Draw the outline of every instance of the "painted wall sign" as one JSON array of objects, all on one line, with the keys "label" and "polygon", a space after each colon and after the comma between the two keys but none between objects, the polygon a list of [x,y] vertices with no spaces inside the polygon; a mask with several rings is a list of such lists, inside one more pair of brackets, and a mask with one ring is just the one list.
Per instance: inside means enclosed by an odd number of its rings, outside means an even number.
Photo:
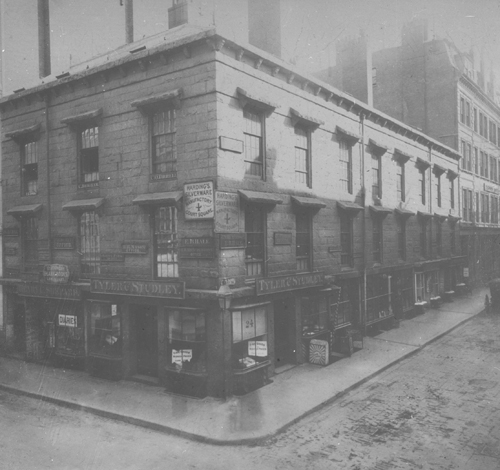
[{"label": "painted wall sign", "polygon": [[102,252],[101,251],[100,256],[101,263],[109,264],[110,263],[123,263],[125,260],[125,255],[124,253],[116,252]]},{"label": "painted wall sign", "polygon": [[243,141],[236,139],[220,136],[220,149],[229,151],[240,154],[243,153]]},{"label": "painted wall sign", "polygon": [[62,283],[66,283],[69,281],[69,277],[70,273],[68,265],[56,264],[48,264],[43,267],[43,273],[42,271],[43,279],[47,282],[57,284]]},{"label": "painted wall sign", "polygon": [[160,180],[171,179],[175,179],[177,178],[177,174],[176,170],[171,172],[154,174],[151,175],[151,180]]},{"label": "painted wall sign", "polygon": [[256,280],[256,295],[261,295],[298,289],[320,286],[324,284],[324,272],[318,272],[316,273],[307,273],[294,275],[273,277],[269,278],[259,279]]},{"label": "painted wall sign", "polygon": [[214,198],[213,181],[206,181],[208,182],[194,183],[189,183],[184,185],[184,201],[185,219],[190,220],[209,219],[214,218]]},{"label": "painted wall sign", "polygon": [[76,248],[76,244],[75,239],[74,237],[54,237],[52,240],[52,248],[55,250],[73,250]]},{"label": "painted wall sign", "polygon": [[232,193],[217,191],[215,195],[215,233],[234,232],[238,232],[239,228],[239,216],[240,212],[239,201],[240,199],[238,193]]},{"label": "painted wall sign", "polygon": [[5,247],[4,248],[4,254],[7,256],[17,256],[18,252],[18,248],[17,247],[7,246]]},{"label": "painted wall sign", "polygon": [[76,328],[78,326],[77,323],[77,316],[75,315],[69,315],[59,314],[58,317],[58,325],[60,326],[64,326]]},{"label": "painted wall sign", "polygon": [[220,249],[231,249],[246,248],[246,233],[219,233],[219,239]]},{"label": "painted wall sign", "polygon": [[122,243],[121,248],[123,253],[129,255],[144,255],[148,253],[149,244],[144,242],[136,242],[130,241],[132,242],[126,242]]},{"label": "painted wall sign", "polygon": [[486,191],[492,193],[499,194],[500,192],[500,188],[497,187],[493,185],[486,183],[484,183],[484,191]]},{"label": "painted wall sign", "polygon": [[77,186],[78,189],[99,188],[99,182],[88,182],[86,183],[79,183]]},{"label": "painted wall sign", "polygon": [[20,234],[19,229],[18,227],[5,227],[4,229],[3,227],[2,233],[3,237],[19,237]]},{"label": "painted wall sign", "polygon": [[185,291],[185,286],[184,282],[174,282],[136,281],[115,280],[91,279],[90,290],[93,293],[98,293],[124,295],[149,297],[170,298],[184,299]]},{"label": "painted wall sign", "polygon": [[184,238],[180,239],[179,250],[179,258],[215,258],[215,245],[213,237],[197,237],[193,238]]},{"label": "painted wall sign", "polygon": [[44,297],[62,299],[81,299],[81,292],[80,288],[73,286],[50,284],[28,283],[22,283],[17,285],[17,289],[18,295],[36,297]]},{"label": "painted wall sign", "polygon": [[292,233],[290,232],[274,232],[274,245],[291,245],[292,243]]}]

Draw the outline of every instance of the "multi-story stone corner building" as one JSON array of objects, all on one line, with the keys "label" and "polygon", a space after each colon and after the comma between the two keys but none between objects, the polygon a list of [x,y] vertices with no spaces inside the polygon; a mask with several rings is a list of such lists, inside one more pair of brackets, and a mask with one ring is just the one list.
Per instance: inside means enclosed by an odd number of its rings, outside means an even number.
[{"label": "multi-story stone corner building", "polygon": [[1,345],[8,353],[86,370],[91,374],[118,379],[136,379],[160,384],[172,392],[201,396],[225,396],[261,386],[283,365],[309,362],[327,364],[332,353],[344,350],[349,329],[361,331],[418,309],[452,291],[461,280],[462,260],[456,225],[461,216],[458,180],[460,154],[451,148],[316,79],[256,47],[224,38],[215,30],[183,24],[153,38],[136,42],[71,72],[1,99],[3,167],[4,321]]},{"label": "multi-story stone corner building", "polygon": [[363,36],[341,42],[338,48],[337,63],[335,68],[321,72],[318,76],[376,108],[418,129],[458,151],[462,156],[460,171],[460,202],[461,206],[460,241],[464,253],[469,259],[466,271],[471,284],[485,282],[500,274],[500,256],[498,248],[500,182],[499,178],[500,138],[500,108],[495,99],[495,77],[492,71],[487,72],[483,58],[472,52],[462,54],[449,39],[429,38],[426,20],[415,20],[403,27],[401,46],[370,52],[367,38]]}]

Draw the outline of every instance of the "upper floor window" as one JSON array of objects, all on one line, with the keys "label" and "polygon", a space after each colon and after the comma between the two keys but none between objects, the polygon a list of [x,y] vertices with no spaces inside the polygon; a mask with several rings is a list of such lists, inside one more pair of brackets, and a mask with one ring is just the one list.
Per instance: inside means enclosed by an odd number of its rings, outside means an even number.
[{"label": "upper floor window", "polygon": [[468,213],[468,194],[467,189],[463,188],[462,189],[462,216],[464,221],[468,221],[469,220]]},{"label": "upper floor window", "polygon": [[152,114],[151,119],[152,123],[151,140],[152,170],[152,179],[175,179],[177,175],[176,126],[176,110],[172,108],[159,111]]},{"label": "upper floor window", "polygon": [[438,207],[440,207],[442,206],[441,187],[441,175],[439,174],[440,175],[436,175],[436,202]]},{"label": "upper floor window", "polygon": [[339,179],[340,177],[341,188],[351,194],[353,193],[353,177],[352,146],[346,139],[341,139],[339,142],[339,152],[340,174]]},{"label": "upper floor window", "polygon": [[497,166],[497,159],[492,156],[490,156],[490,179],[496,182],[498,181]]},{"label": "upper floor window", "polygon": [[[468,210],[469,214],[469,221],[474,222],[480,222],[480,203],[479,192],[475,192],[474,196],[472,190],[467,190],[468,194],[468,200],[469,206]],[[476,208],[475,215],[474,214],[474,206],[473,197],[475,197],[476,204]]]},{"label": "upper floor window", "polygon": [[246,107],[243,111],[244,123],[244,158],[246,169],[246,174],[256,176],[263,178],[264,174],[264,115],[261,111]]},{"label": "upper floor window", "polygon": [[36,216],[31,216],[22,219],[22,236],[23,258],[25,270],[35,269],[38,263],[38,220]]},{"label": "upper floor window", "polygon": [[475,174],[479,174],[479,151],[477,147],[474,147],[474,172]]},{"label": "upper floor window", "polygon": [[79,156],[80,178],[80,183],[90,183],[99,181],[99,128],[96,126],[90,126],[79,131]]},{"label": "upper floor window", "polygon": [[340,223],[341,264],[343,266],[352,267],[354,262],[353,249],[353,218],[345,211],[339,211]]},{"label": "upper floor window", "polygon": [[461,161],[461,165],[462,169],[467,169],[467,151],[466,142],[462,140],[461,143],[461,154],[462,156]]},{"label": "upper floor window", "polygon": [[381,168],[381,156],[372,154],[372,196],[380,198],[382,197],[382,189]]},{"label": "upper floor window", "polygon": [[398,254],[399,259],[406,260],[406,221],[403,217],[399,217],[397,221],[397,226]]},{"label": "upper floor window", "polygon": [[477,108],[474,107],[473,112],[473,127],[475,132],[479,131],[478,130],[478,113]]},{"label": "upper floor window", "polygon": [[449,178],[450,190],[450,206],[453,210],[455,206],[455,194],[454,183],[454,179]]},{"label": "upper floor window", "polygon": [[468,171],[472,171],[472,148],[470,143],[467,143],[467,169]]},{"label": "upper floor window", "polygon": [[81,270],[82,277],[88,277],[89,274],[100,274],[100,237],[99,216],[94,210],[81,213],[80,218],[79,232],[80,240]]},{"label": "upper floor window", "polygon": [[405,166],[403,162],[398,161],[396,169],[397,175],[396,174],[397,192],[398,200],[405,202]]},{"label": "upper floor window", "polygon": [[311,270],[311,265],[312,244],[311,235],[311,218],[309,213],[302,211],[296,213],[296,252],[297,270],[298,272]]},{"label": "upper floor window", "polygon": [[265,260],[265,222],[266,214],[262,205],[256,204],[247,204],[245,211],[245,230],[247,239],[245,252],[246,270],[248,276],[260,276],[264,274]]},{"label": "upper floor window", "polygon": [[294,130],[295,132],[295,182],[310,187],[310,162],[311,158],[310,153],[310,132],[306,129],[300,126],[295,126]]},{"label": "upper floor window", "polygon": [[28,141],[21,144],[22,172],[21,176],[22,184],[22,194],[25,196],[36,195],[38,191],[38,145],[37,141]]},{"label": "upper floor window", "polygon": [[174,206],[162,206],[154,208],[154,269],[156,278],[175,278],[179,276],[178,249],[177,208]]},{"label": "upper floor window", "polygon": [[426,204],[426,173],[424,169],[420,169],[419,174],[419,182],[420,196],[421,204]]},{"label": "upper floor window", "polygon": [[465,121],[466,125],[470,127],[471,125],[471,106],[469,102],[467,100],[466,104],[465,117]]},{"label": "upper floor window", "polygon": [[462,97],[460,97],[460,121],[461,123],[465,123],[465,99]]},{"label": "upper floor window", "polygon": [[427,219],[426,221],[423,217],[420,222],[420,252],[422,257],[427,257],[428,255],[428,237],[427,239],[428,226]]},{"label": "upper floor window", "polygon": [[489,138],[492,143],[496,144],[497,140],[496,131],[497,127],[495,123],[496,122],[490,121]]},{"label": "upper floor window", "polygon": [[372,245],[373,261],[376,263],[381,263],[383,254],[383,218],[379,216],[374,216],[372,219],[372,235],[373,247]]},{"label": "upper floor window", "polygon": [[436,234],[436,246],[437,254],[438,256],[442,256],[442,222],[437,217],[435,222]]}]

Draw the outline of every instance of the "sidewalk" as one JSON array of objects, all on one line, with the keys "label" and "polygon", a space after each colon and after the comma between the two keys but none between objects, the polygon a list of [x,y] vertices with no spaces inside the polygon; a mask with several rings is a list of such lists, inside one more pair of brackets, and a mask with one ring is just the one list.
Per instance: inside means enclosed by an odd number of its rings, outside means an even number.
[{"label": "sidewalk", "polygon": [[0,389],[43,399],[57,404],[87,411],[106,417],[214,444],[253,444],[268,438],[352,389],[478,314],[484,309],[484,299],[489,290],[485,288],[475,290],[473,296],[454,300],[415,318],[402,321],[399,328],[384,332],[374,337],[365,337],[364,348],[353,355],[326,367],[304,364],[272,377],[272,383],[243,397],[234,397],[225,401],[208,398],[201,400],[166,394],[162,388],[126,381],[112,382],[92,377],[84,372],[58,369],[4,357],[0,357]]}]

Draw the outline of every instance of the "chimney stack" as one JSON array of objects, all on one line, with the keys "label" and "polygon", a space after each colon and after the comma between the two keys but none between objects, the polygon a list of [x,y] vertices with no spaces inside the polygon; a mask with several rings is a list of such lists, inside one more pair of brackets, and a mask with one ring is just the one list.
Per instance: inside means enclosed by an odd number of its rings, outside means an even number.
[{"label": "chimney stack", "polygon": [[125,0],[125,25],[126,39],[126,43],[129,44],[134,41],[134,37],[133,14],[133,0]]},{"label": "chimney stack", "polygon": [[49,7],[49,0],[38,0],[38,26],[39,48],[39,75],[41,79],[51,74],[50,40],[50,30]]},{"label": "chimney stack", "polygon": [[280,0],[248,0],[249,38],[249,43],[276,56],[281,59],[281,15]]}]

